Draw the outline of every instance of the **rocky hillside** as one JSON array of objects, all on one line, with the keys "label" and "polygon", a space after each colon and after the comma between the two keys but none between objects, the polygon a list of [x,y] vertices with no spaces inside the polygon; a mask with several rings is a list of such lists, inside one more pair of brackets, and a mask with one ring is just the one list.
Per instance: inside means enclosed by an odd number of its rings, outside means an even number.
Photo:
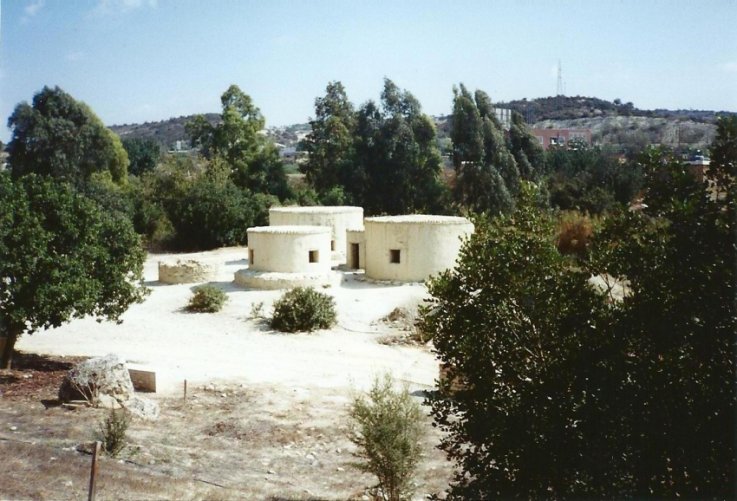
[{"label": "rocky hillside", "polygon": [[[188,143],[189,137],[185,130],[186,123],[193,119],[194,115],[173,118],[156,122],[146,122],[142,124],[133,124],[115,125],[108,127],[123,139],[129,138],[146,139],[153,139],[158,142],[163,151],[174,149],[176,141],[183,141]],[[309,124],[295,124],[286,127],[270,128],[266,130],[267,134],[274,142],[288,147],[296,145],[297,141],[307,133],[310,128]],[[220,123],[221,119],[219,114],[213,113],[203,114],[209,122],[214,125]]]},{"label": "rocky hillside", "polygon": [[626,116],[610,115],[596,117],[572,119],[549,119],[536,122],[531,127],[540,128],[582,128],[591,130],[593,143],[625,150],[638,150],[648,145],[658,144],[675,149],[706,149],[714,140],[716,133],[716,125],[712,122],[705,122],[688,119],[639,116]]},{"label": "rocky hillside", "polygon": [[[189,116],[182,116],[156,122],[147,122],[140,124],[127,124],[110,126],[109,128],[123,139],[153,139],[158,142],[162,150],[172,150],[177,141],[188,141],[189,138],[185,131],[185,124],[193,118],[193,114]],[[220,122],[220,114],[209,113],[204,115],[210,123],[215,124]]]},{"label": "rocky hillside", "polygon": [[[661,144],[672,148],[695,149],[704,149],[711,143],[715,135],[717,117],[721,114],[734,114],[734,112],[718,112],[703,110],[642,110],[635,107],[632,102],[623,103],[619,100],[608,101],[592,97],[576,97],[559,96],[497,103],[498,107],[510,108],[522,114],[531,127],[544,128],[587,128],[592,130],[594,143],[611,146],[616,149],[627,150],[638,149],[649,144]],[[109,127],[123,138],[151,138],[157,141],[164,150],[172,149],[177,141],[189,141],[184,126],[193,116],[183,116],[157,122],[117,125]],[[309,124],[302,123],[288,126],[268,129],[267,134],[274,142],[288,148],[295,147],[297,143],[309,130]],[[442,146],[449,141],[450,116],[434,117]],[[211,113],[205,115],[212,124],[218,123],[221,117],[217,114]]]},{"label": "rocky hillside", "polygon": [[643,117],[673,119],[706,123],[715,123],[717,115],[729,112],[718,112],[706,110],[669,110],[665,109],[645,110],[636,108],[632,102],[623,103],[619,98],[611,102],[594,97],[576,96],[552,96],[530,100],[524,99],[497,103],[497,106],[512,109],[523,115],[528,123],[534,123],[549,120],[564,120],[616,116],[638,116]]}]

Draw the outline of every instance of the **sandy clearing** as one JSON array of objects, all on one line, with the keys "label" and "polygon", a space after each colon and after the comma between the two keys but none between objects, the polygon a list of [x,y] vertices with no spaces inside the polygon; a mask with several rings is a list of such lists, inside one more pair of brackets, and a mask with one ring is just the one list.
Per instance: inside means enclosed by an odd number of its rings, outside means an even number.
[{"label": "sandy clearing", "polygon": [[[385,285],[357,281],[353,275],[346,274],[342,285],[324,290],[335,298],[338,314],[338,325],[333,329],[310,334],[283,334],[272,331],[262,322],[249,318],[252,303],[264,302],[264,313],[270,313],[271,305],[283,292],[240,289],[232,284],[233,273],[247,265],[247,248],[225,248],[208,252],[185,254],[149,254],[145,267],[145,277],[152,293],[143,304],[134,305],[123,317],[123,323],[97,322],[93,319],[76,320],[59,328],[22,337],[17,349],[43,354],[99,356],[114,352],[131,362],[149,365],[156,369],[159,389],[164,393],[179,391],[184,379],[193,382],[220,380],[273,384],[305,388],[313,387],[334,388],[348,387],[367,388],[375,374],[390,370],[396,378],[409,382],[411,389],[424,389],[432,386],[437,375],[437,364],[428,348],[380,345],[377,339],[392,332],[391,328],[375,322],[398,306],[418,303],[426,294],[425,286],[419,284]],[[157,283],[159,261],[173,261],[177,259],[197,259],[220,267],[216,284],[227,292],[229,301],[221,312],[214,314],[191,314],[181,310],[190,297],[193,284],[165,285]]]}]

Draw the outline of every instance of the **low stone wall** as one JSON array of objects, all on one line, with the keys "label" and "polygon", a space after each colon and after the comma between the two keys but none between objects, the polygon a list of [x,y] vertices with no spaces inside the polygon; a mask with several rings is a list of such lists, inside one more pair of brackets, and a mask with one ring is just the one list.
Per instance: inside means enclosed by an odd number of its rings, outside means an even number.
[{"label": "low stone wall", "polygon": [[158,269],[159,281],[168,284],[176,284],[197,283],[206,282],[214,280],[217,274],[217,270],[215,266],[194,260],[177,260],[176,263],[171,263],[159,262]]},{"label": "low stone wall", "polygon": [[234,283],[239,286],[246,288],[267,290],[286,289],[290,289],[296,287],[327,287],[338,286],[342,280],[342,274],[330,271],[326,273],[298,273],[268,272],[246,269],[238,270],[234,275]]}]

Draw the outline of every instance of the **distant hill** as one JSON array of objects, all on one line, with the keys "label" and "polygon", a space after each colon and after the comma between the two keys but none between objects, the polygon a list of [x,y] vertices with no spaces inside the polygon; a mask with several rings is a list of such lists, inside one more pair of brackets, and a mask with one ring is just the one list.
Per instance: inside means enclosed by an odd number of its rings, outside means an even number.
[{"label": "distant hill", "polygon": [[[121,139],[152,139],[158,142],[163,151],[172,150],[177,141],[190,141],[185,129],[185,124],[197,115],[188,115],[155,122],[146,122],[142,124],[133,124],[113,125],[108,128],[119,135]],[[308,123],[266,129],[267,136],[277,143],[286,147],[295,146],[299,139],[311,130]],[[203,114],[211,124],[215,125],[221,122],[220,114],[215,113]]]},{"label": "distant hill", "polygon": [[[531,128],[583,128],[592,130],[592,139],[595,144],[611,146],[622,151],[638,149],[650,144],[660,144],[671,148],[690,149],[705,149],[710,145],[716,134],[716,120],[719,115],[731,115],[735,112],[700,110],[670,110],[664,109],[648,110],[638,109],[631,102],[623,103],[618,99],[612,102],[593,97],[573,96],[558,96],[532,99],[526,99],[495,103],[496,107],[513,109],[522,115]],[[448,135],[451,124],[450,116],[436,118],[439,135]]]},{"label": "distant hill", "polygon": [[496,103],[496,106],[513,109],[523,115],[528,123],[533,123],[548,120],[564,120],[613,116],[638,116],[652,118],[678,119],[704,123],[714,123],[718,114],[726,114],[730,112],[719,112],[704,110],[669,110],[665,109],[645,110],[636,108],[631,102],[624,103],[616,99],[612,102],[593,97],[577,96],[556,96],[554,97],[546,97],[529,100],[525,99]]},{"label": "distant hill", "polygon": [[[114,132],[119,135],[121,139],[152,139],[158,142],[162,150],[165,151],[172,149],[177,141],[188,141],[189,138],[185,131],[185,124],[192,119],[194,115],[182,116],[156,122],[146,122],[142,124],[131,124],[115,125],[108,127]],[[204,115],[208,121],[214,125],[220,122],[220,115],[215,113],[209,113]]]},{"label": "distant hill", "polygon": [[[631,102],[623,103],[618,99],[612,102],[593,97],[573,96],[557,96],[495,103],[497,107],[510,108],[521,113],[531,127],[546,128],[587,128],[592,130],[593,141],[597,144],[610,145],[622,149],[638,148],[647,144],[661,144],[675,148],[705,148],[713,141],[716,129],[715,122],[719,115],[736,113],[701,110],[644,110],[636,108]],[[194,115],[140,124],[116,125],[109,127],[122,138],[151,138],[157,141],[163,150],[170,150],[177,141],[189,141],[184,126]],[[311,129],[308,123],[303,123],[282,127],[272,127],[267,130],[267,134],[274,142],[287,148],[295,147],[297,143]],[[434,117],[441,144],[447,144],[451,124],[450,115]],[[204,115],[213,125],[220,122],[220,114],[210,113]]]}]

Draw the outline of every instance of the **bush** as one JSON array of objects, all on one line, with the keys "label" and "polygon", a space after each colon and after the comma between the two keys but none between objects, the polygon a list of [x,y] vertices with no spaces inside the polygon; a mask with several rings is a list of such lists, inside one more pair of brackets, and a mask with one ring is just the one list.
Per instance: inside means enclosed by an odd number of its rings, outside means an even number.
[{"label": "bush", "polygon": [[582,258],[586,257],[594,229],[594,226],[590,217],[575,211],[565,211],[561,216],[558,223],[558,232],[556,244],[558,249],[561,254],[572,255]]},{"label": "bush", "polygon": [[226,294],[220,289],[214,286],[208,285],[203,285],[194,289],[194,293],[186,307],[187,311],[194,312],[199,312],[214,313],[220,311],[227,299]]},{"label": "bush", "polygon": [[422,435],[422,418],[419,404],[413,401],[406,388],[400,391],[393,390],[394,383],[390,374],[385,374],[383,378],[376,378],[367,396],[362,395],[353,400],[349,413],[351,419],[350,440],[360,448],[356,455],[365,461],[354,465],[362,471],[374,474],[378,479],[375,494],[383,499],[393,501],[410,497],[412,493],[411,480],[419,460],[421,452],[420,439]]},{"label": "bush", "polygon": [[298,287],[287,292],[278,300],[274,304],[274,312],[271,322],[272,328],[285,332],[305,331],[310,332],[319,329],[329,328],[336,323],[336,315],[334,301],[329,295],[319,292],[310,287],[306,288]]},{"label": "bush", "polygon": [[128,413],[124,410],[113,410],[111,409],[106,419],[100,423],[100,438],[103,450],[110,456],[115,457],[125,446],[127,442],[127,437],[126,435],[130,420]]}]

